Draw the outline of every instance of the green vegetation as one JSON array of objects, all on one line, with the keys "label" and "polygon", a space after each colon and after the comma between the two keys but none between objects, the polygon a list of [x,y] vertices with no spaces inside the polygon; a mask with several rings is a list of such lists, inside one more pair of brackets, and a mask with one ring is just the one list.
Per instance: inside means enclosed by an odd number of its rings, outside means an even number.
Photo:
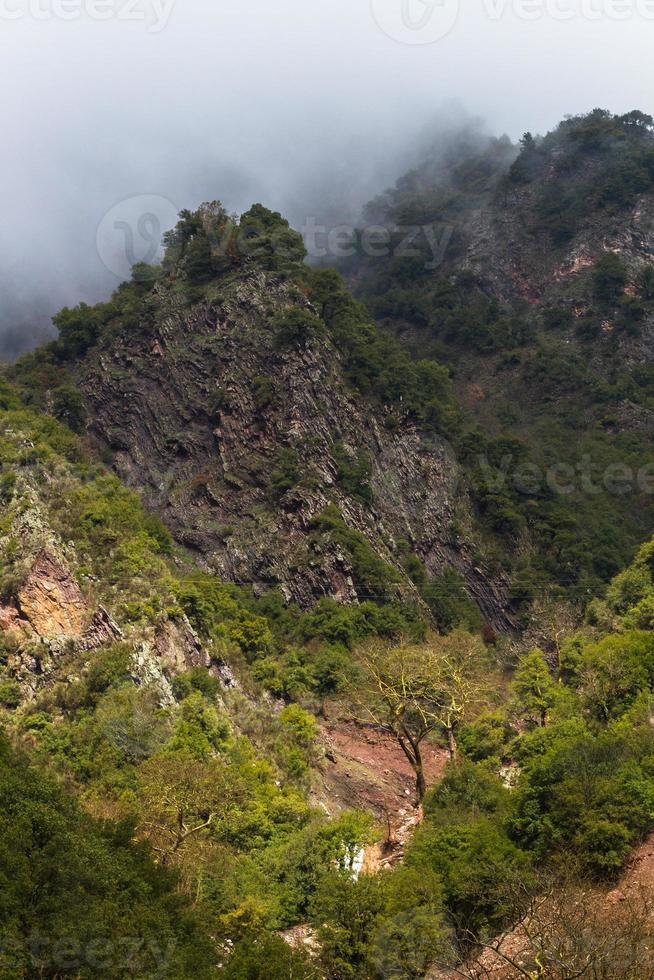
[{"label": "green vegetation", "polygon": [[521,152],[508,174],[508,182],[520,185],[542,180],[553,148],[558,151],[557,169],[553,180],[543,181],[536,208],[539,230],[545,230],[555,244],[563,244],[572,238],[585,218],[595,210],[620,211],[632,206],[639,195],[654,188],[654,145],[652,139],[654,124],[652,117],[636,112],[616,116],[604,110],[597,109],[584,116],[571,117],[542,139],[536,140],[527,133],[521,144]]},{"label": "green vegetation", "polygon": [[[643,194],[654,190],[654,125],[650,117],[638,112],[619,116],[598,109],[584,116],[571,117],[543,138],[526,134],[512,163],[507,149],[491,139],[469,147],[467,157],[436,166],[430,159],[369,206],[371,220],[388,228],[415,226],[454,229],[441,263],[435,266],[426,236],[416,239],[413,258],[390,254],[370,260],[363,250],[344,265],[381,330],[398,337],[416,357],[430,356],[447,366],[461,404],[456,425],[444,427],[463,465],[486,544],[511,579],[517,610],[545,591],[589,598],[628,562],[639,542],[652,530],[654,518],[651,495],[638,493],[637,474],[654,463],[649,434],[637,420],[647,417],[654,402],[651,371],[640,363],[638,344],[654,313],[651,264],[638,268],[630,249],[606,248],[598,231],[610,227]],[[465,231],[479,209],[486,210],[498,229],[473,246],[480,251],[472,264],[467,259]],[[604,247],[592,265],[565,277],[556,270],[567,261],[561,249],[578,233],[573,256]],[[506,262],[504,234],[516,245],[517,264],[497,281],[497,265]],[[632,474],[632,489],[623,492],[606,476],[627,466]],[[544,285],[552,297],[547,306],[539,297]]]},{"label": "green vegetation", "polygon": [[331,269],[316,270],[305,268],[303,274],[309,298],[325,323],[329,334],[341,353],[346,376],[356,390],[380,406],[392,409],[385,422],[390,428],[405,418],[418,423],[426,431],[452,432],[456,430],[458,419],[448,370],[434,359],[412,358],[407,348],[385,331],[378,328],[363,305],[354,300],[337,272]]},{"label": "green vegetation", "polygon": [[364,504],[371,505],[373,498],[372,490],[369,482],[372,474],[372,465],[368,456],[354,456],[348,451],[341,441],[333,446],[333,458],[336,465],[336,479],[345,492],[352,497],[357,498]]},{"label": "green vegetation", "polygon": [[626,268],[618,256],[610,252],[604,255],[596,264],[594,270],[593,283],[596,296],[602,301],[610,305],[615,305],[616,301],[621,297],[628,280]]},{"label": "green vegetation", "polygon": [[373,549],[363,534],[348,527],[336,505],[330,505],[313,520],[314,542],[318,543],[324,538],[339,545],[348,555],[351,560],[355,583],[370,598],[385,599],[390,597],[394,586],[400,581],[400,576],[394,567],[382,560]]},{"label": "green vegetation", "polygon": [[81,978],[163,974],[170,977],[209,976],[216,970],[217,957],[210,941],[175,888],[175,877],[153,863],[149,847],[132,843],[133,826],[129,822],[113,824],[97,821],[85,814],[73,798],[63,792],[55,780],[11,748],[5,736],[0,736],[0,764],[2,912],[0,918],[3,954],[0,972],[3,977],[57,976],[68,971]]},{"label": "green vegetation", "polygon": [[[66,649],[31,701],[11,669],[17,639],[5,633],[0,680],[0,706],[6,737],[1,743],[5,900],[0,925],[17,959],[7,976],[33,976],[30,948],[37,931],[49,937],[39,961],[41,976],[56,976],[64,949],[80,976],[130,976],[113,953],[131,938],[138,943],[136,970],[150,976],[153,957],[167,956],[169,976],[330,976],[374,980],[384,975],[421,977],[433,964],[452,965],[475,951],[478,942],[511,924],[551,876],[574,865],[584,882],[613,881],[635,844],[654,828],[654,740],[648,714],[654,686],[654,543],[650,542],[589,608],[587,626],[562,641],[556,657],[528,648],[516,655],[500,640],[501,667],[478,635],[460,630],[431,636],[419,609],[397,596],[397,573],[330,507],[314,521],[315,544],[332,541],[350,555],[358,582],[376,598],[348,607],[327,598],[303,612],[273,592],[260,596],[193,568],[137,497],[99,466],[84,463],[78,439],[56,420],[31,412],[6,388],[0,451],[3,496],[2,573],[8,598],[20,579],[23,557],[14,537],[21,520],[61,535],[87,596],[105,602],[124,630],[124,639],[88,653]],[[319,716],[333,711],[375,720],[411,757],[426,816],[392,873],[357,874],[359,850],[382,833],[368,812],[354,810],[331,817],[309,803],[324,764]],[[211,666],[144,674],[135,654],[155,631],[182,626],[188,619],[209,656]],[[316,960],[281,943],[277,930],[311,922],[319,945]],[[431,787],[423,770],[423,750],[436,739],[450,752],[444,780]],[[367,467],[342,450],[341,478],[365,491]],[[401,545],[406,571],[425,596],[430,596],[423,566]],[[452,606],[439,606],[452,627],[467,611],[452,586]],[[93,958],[101,942],[110,950],[99,968]],[[228,688],[219,677],[227,668],[239,683]],[[449,590],[433,594],[434,609]],[[264,691],[282,700],[273,708]]]},{"label": "green vegetation", "polygon": [[[396,980],[459,966],[520,918],[535,924],[524,970],[535,976],[579,975],[572,958],[595,963],[592,930],[580,928],[553,953],[540,941],[534,907],[554,889],[555,920],[567,906],[563,882],[574,872],[581,895],[613,887],[633,848],[654,831],[654,540],[633,551],[652,523],[652,503],[601,483],[617,463],[636,471],[651,459],[647,438],[615,421],[624,405],[654,409],[654,372],[647,365],[624,367],[614,354],[654,310],[654,271],[646,264],[637,273],[610,251],[579,277],[581,317],[567,295],[545,308],[499,302],[479,274],[427,270],[422,257],[389,259],[363,278],[368,306],[353,300],[335,271],[305,267],[302,240],[281,217],[257,204],[237,222],[215,203],[181,214],[160,268],[138,267],[109,303],[60,312],[58,340],[9,369],[0,383],[0,590],[8,623],[37,549],[54,548],[75,575],[90,613],[103,603],[123,635],[90,651],[86,642],[39,641],[11,626],[0,636],[1,977],[134,976]],[[241,275],[266,271],[287,289],[288,306],[270,312],[270,349],[278,357],[332,343],[351,387],[371,403],[388,429],[414,424],[422,434],[449,437],[463,466],[483,535],[524,614],[535,596],[547,595],[552,617],[535,608],[525,636],[498,637],[484,625],[454,569],[433,579],[407,542],[390,542],[384,558],[332,502],[312,518],[305,568],[326,551],[345,556],[359,602],[346,605],[325,597],[304,611],[276,593],[229,584],[195,566],[164,525],[82,445],[86,406],[74,381],[76,364],[124,329],[150,334],[163,309],[212,302]],[[378,206],[397,222],[446,220],[465,204],[532,192],[533,234],[559,247],[596,212],[619,213],[654,182],[650,118],[636,113],[616,118],[600,111],[568,121],[542,140],[528,134],[507,177],[508,146],[491,142],[444,180],[409,177]],[[340,770],[322,726],[369,724],[407,759],[425,812],[392,870],[361,872],[362,849],[376,841],[392,852],[397,813],[381,828],[366,808],[348,809],[344,801],[361,798],[354,772]],[[338,489],[364,511],[373,505],[372,460],[334,436],[331,451]],[[290,507],[305,480],[302,445],[280,445],[262,487],[268,500]],[[262,414],[283,397],[271,375],[252,379],[252,399]],[[291,949],[279,932],[309,924],[316,946]],[[444,776],[436,782],[425,760],[437,746],[448,756]],[[334,776],[355,789],[326,801],[325,788]],[[556,148],[562,174],[541,180]],[[484,385],[461,410],[454,395]],[[576,599],[583,615],[558,628]],[[219,391],[214,413],[229,411],[229,394]],[[632,977],[650,975],[639,960]]]},{"label": "green vegetation", "polygon": [[270,481],[273,488],[277,494],[282,495],[297,486],[302,477],[302,473],[298,454],[294,449],[288,448],[282,450],[279,455],[275,466],[270,475]]}]

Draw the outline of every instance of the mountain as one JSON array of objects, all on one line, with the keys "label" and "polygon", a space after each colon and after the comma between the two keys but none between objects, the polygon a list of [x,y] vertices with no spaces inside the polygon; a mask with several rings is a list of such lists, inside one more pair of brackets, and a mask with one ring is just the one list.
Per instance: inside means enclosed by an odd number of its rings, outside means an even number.
[{"label": "mountain", "polygon": [[[301,240],[280,217],[257,205],[235,225],[216,204],[184,217],[170,239],[164,267],[153,276],[141,268],[110,304],[60,313],[60,342],[20,362],[13,374],[26,391],[50,389],[64,420],[74,411],[96,450],[130,486],[143,490],[147,504],[162,517],[178,542],[222,578],[264,589],[277,588],[307,609],[323,595],[346,601],[394,598],[432,606],[435,617],[476,616],[468,597],[474,598],[490,628],[505,631],[513,622],[506,597],[508,582],[487,556],[483,538],[477,534],[465,483],[446,433],[458,422],[448,372],[434,360],[410,358],[401,345],[378,331],[364,309],[354,302],[335,273],[306,268]],[[85,404],[69,403],[72,389]],[[197,258],[198,241],[207,247]]]},{"label": "mountain", "polygon": [[[306,264],[303,242],[282,217],[258,204],[236,219],[215,202],[181,214],[159,266],[138,265],[108,303],[62,310],[55,319],[58,339],[4,368],[0,382],[0,877],[0,978],[111,977],[336,980],[503,975],[589,976],[638,980],[652,972],[654,797],[654,541],[651,537],[651,330],[654,323],[653,120],[639,112],[617,117],[598,110],[515,146],[466,134],[370,205],[368,215],[393,247],[373,257],[364,228],[341,272]],[[421,254],[397,254],[409,230]]]},{"label": "mountain", "polygon": [[[343,270],[380,325],[422,356],[435,357],[450,368],[465,423],[463,435],[453,439],[459,462],[469,470],[478,517],[499,538],[517,602],[555,585],[578,596],[588,595],[622,566],[652,526],[652,387],[654,208],[654,138],[651,118],[637,111],[618,117],[597,109],[584,116],[568,118],[544,138],[526,134],[517,150],[503,140],[491,140],[465,157],[432,166],[429,161],[368,207],[368,220],[388,229],[387,255],[371,257],[359,241],[358,254],[345,261]],[[438,265],[434,261],[434,242],[446,242]],[[412,228],[412,255],[400,252]]]},{"label": "mountain", "polygon": [[[618,117],[597,111],[568,119],[544,138],[525,135],[520,147],[466,133],[369,205],[366,220],[388,230],[387,254],[370,254],[363,232],[341,270],[361,302],[355,302],[332,270],[307,267],[301,241],[282,218],[258,205],[236,222],[216,203],[182,215],[161,268],[138,268],[109,304],[61,311],[59,342],[20,363],[13,373],[29,399],[50,388],[61,419],[77,411],[98,451],[131,486],[140,488],[183,546],[223,577],[258,589],[277,588],[306,607],[323,595],[348,600],[393,596],[428,604],[438,625],[473,621],[472,599],[491,630],[513,629],[532,601],[552,591],[583,603],[624,566],[653,524],[654,508],[647,475],[654,468],[651,353],[654,324],[654,178],[652,122],[641,112]],[[85,402],[69,409],[70,388]]]}]

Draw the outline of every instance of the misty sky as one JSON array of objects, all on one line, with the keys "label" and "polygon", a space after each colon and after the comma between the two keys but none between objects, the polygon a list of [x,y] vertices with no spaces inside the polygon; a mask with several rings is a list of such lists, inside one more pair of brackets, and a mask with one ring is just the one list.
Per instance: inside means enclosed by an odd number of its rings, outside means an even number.
[{"label": "misty sky", "polygon": [[[27,344],[62,304],[104,298],[117,283],[126,259],[125,232],[144,209],[157,208],[163,223],[179,209],[215,197],[237,212],[257,200],[286,212],[297,226],[306,215],[353,211],[414,161],[417,148],[457,113],[481,117],[490,131],[517,137],[527,129],[543,133],[565,115],[600,106],[616,111],[654,110],[651,49],[654,36],[654,0],[460,0],[440,0],[323,0],[0,0],[1,118],[5,149],[0,160],[2,184],[0,347],[8,351]],[[426,44],[432,33],[446,35]]]}]

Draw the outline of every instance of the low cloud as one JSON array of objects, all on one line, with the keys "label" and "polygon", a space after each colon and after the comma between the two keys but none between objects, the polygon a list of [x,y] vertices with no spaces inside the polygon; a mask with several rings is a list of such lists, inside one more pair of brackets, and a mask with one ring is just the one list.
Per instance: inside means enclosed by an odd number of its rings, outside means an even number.
[{"label": "low cloud", "polygon": [[362,206],[426,155],[434,154],[469,115],[483,117],[490,131],[517,137],[525,130],[546,131],[563,115],[601,105],[618,112],[639,106],[648,87],[649,39],[638,18],[559,21],[545,14],[536,22],[520,18],[512,4],[495,20],[482,7],[461,0],[445,37],[433,25],[438,5],[420,0],[333,0],[317,5],[301,0],[251,0],[246,4],[193,0],[5,0],[0,6],[0,60],[4,92],[0,114],[5,143],[0,169],[3,220],[0,229],[0,355],[11,356],[48,336],[51,315],[63,305],[106,298],[119,282],[130,254],[129,224],[143,199],[167,202],[160,211],[141,211],[144,246],[175,210],[219,198],[229,210],[243,211],[256,200],[284,212],[297,228],[311,219],[328,227],[357,222]]}]

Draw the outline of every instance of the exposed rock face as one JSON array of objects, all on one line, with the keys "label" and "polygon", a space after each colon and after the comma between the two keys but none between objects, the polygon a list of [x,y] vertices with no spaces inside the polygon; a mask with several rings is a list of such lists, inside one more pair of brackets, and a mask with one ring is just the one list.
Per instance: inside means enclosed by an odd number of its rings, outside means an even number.
[{"label": "exposed rock face", "polygon": [[168,621],[156,634],[154,644],[154,650],[164,669],[173,674],[181,673],[197,667],[209,668],[211,659],[188,620],[184,617],[179,622]]},{"label": "exposed rock face", "polygon": [[0,630],[5,631],[20,630],[21,628],[20,614],[16,608],[12,606],[4,606],[0,608]]},{"label": "exposed rock face", "polygon": [[62,560],[52,553],[44,550],[38,553],[22,586],[10,605],[0,610],[0,630],[24,638],[9,659],[8,666],[11,673],[22,685],[24,693],[28,698],[34,695],[42,685],[55,676],[62,658],[75,653],[85,654],[123,639],[123,632],[101,604],[93,614],[79,587]]},{"label": "exposed rock face", "polygon": [[20,618],[28,623],[31,630],[39,637],[63,635],[76,638],[83,633],[88,617],[85,600],[78,585],[60,559],[44,549],[37,555],[25,580],[17,594],[16,600]]},{"label": "exposed rock face", "polygon": [[[654,196],[642,195],[631,209],[615,213],[605,211],[589,215],[568,243],[555,247],[545,230],[536,231],[537,196],[542,192],[542,183],[536,183],[512,189],[510,197],[499,196],[483,209],[473,211],[464,218],[461,234],[467,242],[466,255],[457,261],[458,268],[467,268],[479,275],[501,301],[510,303],[521,300],[544,306],[581,301],[580,314],[584,306],[583,280],[600,256],[608,251],[618,254],[631,272],[635,272],[644,264],[650,262],[654,253]],[[553,171],[548,176],[549,181],[555,180],[559,174]]]},{"label": "exposed rock face", "polygon": [[[10,530],[0,537],[0,561],[4,575],[4,604],[0,606],[0,633],[8,633],[8,672],[20,683],[25,698],[31,700],[44,685],[67,679],[71,670],[77,675],[89,659],[88,654],[121,641],[129,644],[133,652],[133,678],[138,684],[156,684],[164,703],[173,703],[170,677],[199,666],[210,668],[218,676],[223,677],[223,668],[213,662],[186,617],[161,622],[155,627],[127,627],[124,631],[107,609],[94,598],[92,590],[85,594],[76,581],[77,557],[74,547],[65,542],[52,527],[39,481],[23,476],[20,483],[20,506],[14,506]],[[234,683],[227,670],[226,684]],[[48,493],[53,490],[51,473]]]},{"label": "exposed rock face", "polygon": [[149,642],[143,642],[135,650],[133,659],[132,672],[133,680],[139,685],[155,688],[159,695],[159,703],[163,706],[171,706],[175,700],[169,677],[157,655],[156,651]]},{"label": "exposed rock face", "polygon": [[[75,577],[76,557],[73,547],[67,545],[52,528],[39,493],[39,484],[24,476],[20,483],[20,494],[23,505],[16,508],[10,531],[0,538],[0,560],[11,573],[4,585],[5,594],[4,605],[0,606],[0,633],[8,633],[13,651],[8,660],[8,670],[20,682],[27,697],[32,697],[43,683],[56,676],[60,663],[73,653],[83,654],[123,639],[122,631],[102,605],[95,607],[92,599],[84,594]],[[7,561],[8,552],[12,557]]]},{"label": "exposed rock face", "polygon": [[[177,539],[224,578],[265,588],[279,584],[288,596],[306,607],[325,594],[347,601],[365,597],[365,590],[353,580],[351,560],[342,548],[317,541],[310,522],[332,501],[337,504],[348,526],[364,535],[380,557],[399,571],[398,541],[405,539],[434,575],[451,565],[460,569],[490,622],[500,630],[508,625],[501,594],[474,560],[471,542],[453,528],[471,524],[455,458],[444,440],[434,437],[426,440],[408,423],[391,432],[365,401],[353,395],[344,382],[339,353],[325,336],[302,347],[279,349],[274,345],[273,314],[304,301],[273,276],[257,271],[226,287],[220,301],[203,301],[189,310],[175,301],[170,290],[160,291],[154,331],[115,337],[93,352],[81,368],[81,382],[90,410],[90,433],[100,446],[113,452],[116,470],[132,486],[143,488],[149,505],[157,509]],[[371,504],[339,484],[335,445],[353,460],[365,457],[370,464]],[[270,483],[284,450],[291,455],[300,477],[296,485],[281,490]],[[413,588],[401,572],[405,593]]]},{"label": "exposed rock face", "polygon": [[[53,530],[39,494],[39,485],[22,476],[19,486],[22,505],[14,509],[10,528],[0,538],[0,561],[5,575],[10,570],[9,582],[5,584],[4,605],[0,606],[0,630],[13,632],[31,639],[80,638],[91,623],[92,613],[73,573],[75,554]],[[22,440],[19,432],[15,438]]]},{"label": "exposed rock face", "polygon": [[124,637],[120,628],[101,604],[94,614],[90,624],[86,630],[79,645],[83,649],[89,651],[97,649],[104,645],[118,642]]}]

